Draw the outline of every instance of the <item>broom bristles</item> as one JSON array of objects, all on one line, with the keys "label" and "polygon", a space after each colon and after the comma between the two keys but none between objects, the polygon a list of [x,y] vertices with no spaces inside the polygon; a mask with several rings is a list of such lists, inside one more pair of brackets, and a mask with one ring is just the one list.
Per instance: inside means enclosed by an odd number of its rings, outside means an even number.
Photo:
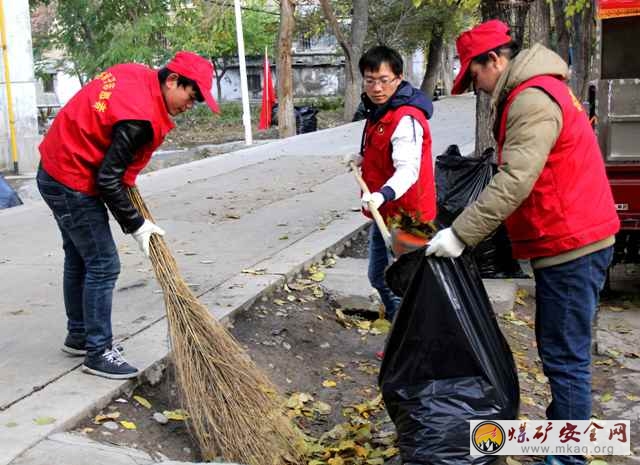
[{"label": "broom bristles", "polygon": [[[235,339],[210,313],[197,299],[179,273],[176,262],[162,237],[152,234],[150,246],[150,257],[157,279],[163,290],[170,338],[179,386],[185,409],[189,413],[188,423],[206,461],[220,455],[226,460],[252,465],[291,463],[301,463],[302,459],[297,447],[301,438],[283,411],[283,402],[270,380],[252,361]],[[154,221],[137,189],[131,188],[130,193],[131,200],[144,217]]]}]

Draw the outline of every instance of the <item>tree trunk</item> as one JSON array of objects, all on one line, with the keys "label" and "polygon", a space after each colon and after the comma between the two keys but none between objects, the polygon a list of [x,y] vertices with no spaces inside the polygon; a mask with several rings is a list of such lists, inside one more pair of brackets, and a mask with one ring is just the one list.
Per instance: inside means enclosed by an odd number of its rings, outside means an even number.
[{"label": "tree trunk", "polygon": [[435,22],[432,28],[428,51],[427,64],[424,77],[420,89],[428,96],[433,96],[442,64],[443,32],[443,23]]},{"label": "tree trunk", "polygon": [[582,12],[574,15],[572,19],[573,29],[572,47],[574,51],[570,84],[574,93],[579,100],[583,101],[587,96],[587,89],[590,78],[591,70],[591,58],[593,54],[594,16],[594,11],[588,2]]},{"label": "tree trunk", "polygon": [[444,45],[442,50],[443,60],[442,73],[443,91],[443,95],[450,95],[453,84],[453,63],[455,55],[455,49],[454,45],[449,43]]},{"label": "tree trunk", "polygon": [[277,80],[278,110],[278,130],[280,139],[296,135],[296,126],[293,97],[293,85],[292,62],[291,54],[293,33],[295,24],[294,15],[295,3],[291,0],[280,0],[280,23],[278,39]]},{"label": "tree trunk", "polygon": [[527,25],[529,33],[529,47],[536,43],[540,43],[546,47],[550,47],[551,25],[551,12],[549,3],[545,0],[534,0],[531,4],[528,15]]},{"label": "tree trunk", "polygon": [[[527,12],[530,4],[530,0],[510,0],[506,1],[494,0],[484,0],[480,3],[483,22],[490,19],[500,19],[509,25],[511,29],[511,35],[514,41],[522,44],[524,36],[524,28]],[[497,146],[492,131],[493,121],[490,106],[490,96],[483,92],[479,92],[476,105],[476,140],[475,155],[479,156],[488,148]]]},{"label": "tree trunk", "polygon": [[216,63],[214,60],[214,69],[216,86],[217,98],[218,102],[222,101],[221,81],[227,70],[227,68],[223,60],[221,60]]},{"label": "tree trunk", "polygon": [[351,25],[351,37],[349,42],[343,35],[338,21],[332,8],[328,0],[320,0],[321,7],[326,18],[330,25],[333,32],[345,55],[345,93],[344,112],[343,117],[345,121],[351,121],[360,101],[360,97],[362,89],[362,77],[359,71],[358,62],[363,52],[364,44],[368,26],[368,0],[353,0],[353,9]]},{"label": "tree trunk", "polygon": [[566,17],[565,12],[566,4],[566,0],[554,0],[552,2],[554,18],[555,34],[555,51],[569,64],[569,55],[570,39],[569,32],[566,25]]}]

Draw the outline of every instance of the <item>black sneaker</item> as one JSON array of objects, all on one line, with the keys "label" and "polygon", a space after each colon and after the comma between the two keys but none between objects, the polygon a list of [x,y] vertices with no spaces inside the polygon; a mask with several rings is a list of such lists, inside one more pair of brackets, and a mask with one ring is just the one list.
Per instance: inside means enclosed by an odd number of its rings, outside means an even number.
[{"label": "black sneaker", "polygon": [[[63,346],[61,350],[69,355],[74,356],[86,356],[87,352],[86,347],[86,341],[84,336],[76,335],[69,333],[66,337]],[[117,350],[122,354],[124,353],[124,349],[122,345],[117,344],[113,347]]]},{"label": "black sneaker", "polygon": [[82,369],[84,372],[111,379],[126,379],[133,378],[139,375],[138,369],[128,364],[117,348],[106,348],[103,353],[95,356],[86,356]]},{"label": "black sneaker", "polygon": [[87,352],[85,346],[86,341],[84,335],[80,335],[71,333],[68,333],[66,337],[62,348],[60,349],[64,352],[72,356],[85,356]]}]

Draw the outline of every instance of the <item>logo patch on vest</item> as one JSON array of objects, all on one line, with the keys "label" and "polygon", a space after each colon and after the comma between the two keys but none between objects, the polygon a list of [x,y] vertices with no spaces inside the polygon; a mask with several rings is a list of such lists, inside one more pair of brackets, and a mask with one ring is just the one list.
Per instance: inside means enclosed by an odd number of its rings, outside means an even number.
[{"label": "logo patch on vest", "polygon": [[379,125],[377,128],[377,133],[379,134],[383,134],[384,132],[384,127],[383,125]]}]

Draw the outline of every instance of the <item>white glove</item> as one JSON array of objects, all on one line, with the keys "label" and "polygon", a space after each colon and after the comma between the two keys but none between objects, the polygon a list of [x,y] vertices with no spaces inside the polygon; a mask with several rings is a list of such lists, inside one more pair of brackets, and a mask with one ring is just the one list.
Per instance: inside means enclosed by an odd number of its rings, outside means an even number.
[{"label": "white glove", "polygon": [[363,193],[361,200],[362,205],[365,210],[368,211],[370,210],[369,206],[369,202],[373,202],[376,209],[379,209],[381,205],[385,202],[384,196],[379,192],[375,192],[370,194],[366,193]]},{"label": "white glove", "polygon": [[142,226],[132,233],[133,237],[138,243],[140,250],[149,258],[149,248],[150,238],[153,233],[157,234],[161,236],[165,236],[165,231],[159,227],[149,220],[145,220]]},{"label": "white glove", "polygon": [[362,165],[363,157],[358,153],[352,153],[344,156],[343,161],[349,170],[351,170],[351,162],[352,162],[357,166],[355,167],[359,167]]},{"label": "white glove", "polygon": [[429,242],[424,255],[429,256],[433,254],[438,257],[451,257],[455,258],[460,256],[466,246],[456,235],[451,228],[445,228],[445,229],[438,231],[434,237]]}]

